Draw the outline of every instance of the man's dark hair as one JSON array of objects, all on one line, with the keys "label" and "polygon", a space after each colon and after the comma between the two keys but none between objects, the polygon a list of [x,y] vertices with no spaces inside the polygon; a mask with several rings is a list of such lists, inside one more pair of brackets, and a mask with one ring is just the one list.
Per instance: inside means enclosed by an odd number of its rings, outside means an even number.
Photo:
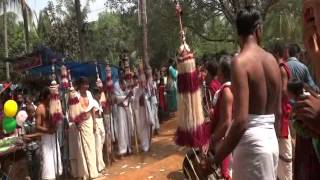
[{"label": "man's dark hair", "polygon": [[173,58],[169,58],[168,64],[173,66],[175,64],[175,60]]},{"label": "man's dark hair", "polygon": [[262,20],[260,12],[253,7],[255,6],[246,6],[246,7],[242,9],[238,12],[236,20],[236,24],[238,35],[246,37],[254,33],[259,25],[261,24]]},{"label": "man's dark hair", "polygon": [[289,49],[289,56],[291,57],[295,57],[299,54],[301,50],[298,44],[294,43],[295,44],[290,44]]},{"label": "man's dark hair", "polygon": [[83,85],[89,84],[89,81],[87,77],[83,77],[83,76],[79,78],[78,82],[79,88],[82,84]]},{"label": "man's dark hair", "polygon": [[48,99],[50,95],[50,91],[49,87],[44,87],[41,91],[39,97],[39,101],[42,102],[48,100]]},{"label": "man's dark hair", "polygon": [[220,68],[221,68],[221,72],[222,72],[225,79],[230,80],[231,80],[231,68],[232,56],[228,55],[223,55],[220,59],[219,69]]},{"label": "man's dark hair", "polygon": [[272,46],[270,50],[271,52],[274,56],[279,55],[277,56],[283,57],[285,56],[286,48],[286,47],[285,43],[278,41],[279,42],[275,42]]},{"label": "man's dark hair", "polygon": [[217,75],[218,71],[218,65],[217,61],[210,61],[206,63],[206,68],[209,74],[213,77],[215,77]]}]

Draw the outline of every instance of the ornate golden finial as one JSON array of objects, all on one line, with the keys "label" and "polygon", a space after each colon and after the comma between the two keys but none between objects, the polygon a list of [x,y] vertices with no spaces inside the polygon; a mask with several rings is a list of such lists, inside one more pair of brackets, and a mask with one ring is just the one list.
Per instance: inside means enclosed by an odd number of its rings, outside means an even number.
[{"label": "ornate golden finial", "polygon": [[186,35],[185,31],[183,27],[182,19],[181,15],[182,17],[182,9],[180,5],[179,1],[176,0],[174,1],[176,5],[175,9],[176,7],[176,13],[178,17],[179,21],[180,31],[180,37],[181,45],[179,49],[179,52],[180,54],[184,52],[185,51],[190,52],[191,50],[189,46],[186,42]]}]

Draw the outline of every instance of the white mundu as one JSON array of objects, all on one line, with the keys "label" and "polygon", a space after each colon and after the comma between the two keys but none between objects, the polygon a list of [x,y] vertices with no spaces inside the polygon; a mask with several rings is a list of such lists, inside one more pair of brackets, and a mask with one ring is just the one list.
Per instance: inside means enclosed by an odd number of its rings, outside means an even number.
[{"label": "white mundu", "polygon": [[292,140],[290,132],[290,130],[289,129],[288,138],[280,138],[278,139],[279,143],[279,162],[277,171],[278,177],[279,180],[291,180],[293,179],[292,160],[292,152],[293,154],[292,147]]},{"label": "white mundu", "polygon": [[101,104],[97,102],[99,101],[94,100],[95,113],[97,113],[97,110],[100,117],[97,117],[96,115],[96,123],[95,140],[96,150],[97,164],[97,168],[100,173],[105,167],[105,164],[103,158],[103,147],[105,140],[105,134],[104,121],[102,115],[103,110],[102,109]]},{"label": "white mundu", "polygon": [[127,97],[127,92],[122,91],[120,87],[118,86],[115,93],[116,101],[118,105],[117,108],[117,120],[118,128],[117,132],[118,138],[118,145],[119,155],[121,155],[127,153],[127,151],[131,152],[131,137],[133,130],[133,122],[131,108],[129,103],[129,99]]},{"label": "white mundu", "polygon": [[[79,149],[81,149],[81,156],[82,162],[85,170],[85,177],[94,178],[98,177],[99,176],[97,167],[96,158],[96,154],[95,137],[93,131],[93,120],[91,114],[90,114],[88,119],[84,121],[80,124],[79,131],[80,138],[79,139],[79,143],[83,147]],[[90,112],[94,106],[94,100],[91,93],[87,90],[87,97],[89,101],[89,106],[85,109],[83,109],[83,112],[90,113]]]},{"label": "white mundu", "polygon": [[[150,115],[147,111],[146,103],[148,102],[147,97],[145,94],[144,89],[140,87],[136,87],[134,93],[134,99],[133,104],[135,116],[136,119],[135,119],[137,127],[137,131],[138,135],[141,145],[142,150],[145,152],[149,151],[150,146],[151,130],[150,132],[151,124],[152,124]],[[144,103],[143,104],[145,105],[140,104],[140,98],[143,98]]]},{"label": "white mundu", "polygon": [[252,115],[248,114],[248,127],[234,151],[233,154],[233,173],[232,180],[276,180],[277,172],[277,168],[279,156],[279,150],[278,143],[274,127],[275,119],[275,115]]},{"label": "white mundu", "polygon": [[55,134],[45,134],[41,136],[41,147],[42,167],[42,179],[45,180],[49,180],[59,178],[55,176],[58,176],[62,174],[62,165],[61,161],[60,148],[58,140]]}]

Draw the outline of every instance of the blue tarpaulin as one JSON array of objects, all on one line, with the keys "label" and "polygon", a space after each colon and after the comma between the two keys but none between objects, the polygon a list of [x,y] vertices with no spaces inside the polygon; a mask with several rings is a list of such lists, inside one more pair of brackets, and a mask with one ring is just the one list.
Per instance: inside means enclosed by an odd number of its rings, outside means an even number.
[{"label": "blue tarpaulin", "polygon": [[[96,64],[92,63],[85,63],[69,62],[65,62],[64,64],[67,68],[71,72],[71,76],[73,79],[77,79],[82,76],[89,77],[96,77]],[[46,65],[38,67],[37,67],[30,70],[28,71],[33,75],[46,76],[50,76],[52,73],[52,66],[50,65]],[[105,65],[103,64],[98,64],[100,77],[103,82],[106,78]],[[112,74],[112,78],[114,82],[119,79],[118,74],[118,68],[115,66],[111,66]],[[63,64],[63,63],[57,63],[59,64],[55,64],[56,74],[60,76],[60,68]]]}]

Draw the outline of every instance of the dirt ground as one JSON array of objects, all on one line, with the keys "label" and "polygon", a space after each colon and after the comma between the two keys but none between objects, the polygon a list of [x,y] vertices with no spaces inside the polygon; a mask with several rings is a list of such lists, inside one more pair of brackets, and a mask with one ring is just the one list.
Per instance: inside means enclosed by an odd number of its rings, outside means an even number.
[{"label": "dirt ground", "polygon": [[146,180],[150,179],[155,180],[163,180],[167,179],[176,180],[183,180],[184,178],[183,173],[182,175],[181,167],[185,152],[185,148],[174,145],[173,138],[176,127],[176,119],[171,119],[163,123],[162,123],[160,133],[152,139],[152,144],[150,152],[146,153],[135,154],[118,161],[108,168],[107,175],[99,180],[138,180]]}]

